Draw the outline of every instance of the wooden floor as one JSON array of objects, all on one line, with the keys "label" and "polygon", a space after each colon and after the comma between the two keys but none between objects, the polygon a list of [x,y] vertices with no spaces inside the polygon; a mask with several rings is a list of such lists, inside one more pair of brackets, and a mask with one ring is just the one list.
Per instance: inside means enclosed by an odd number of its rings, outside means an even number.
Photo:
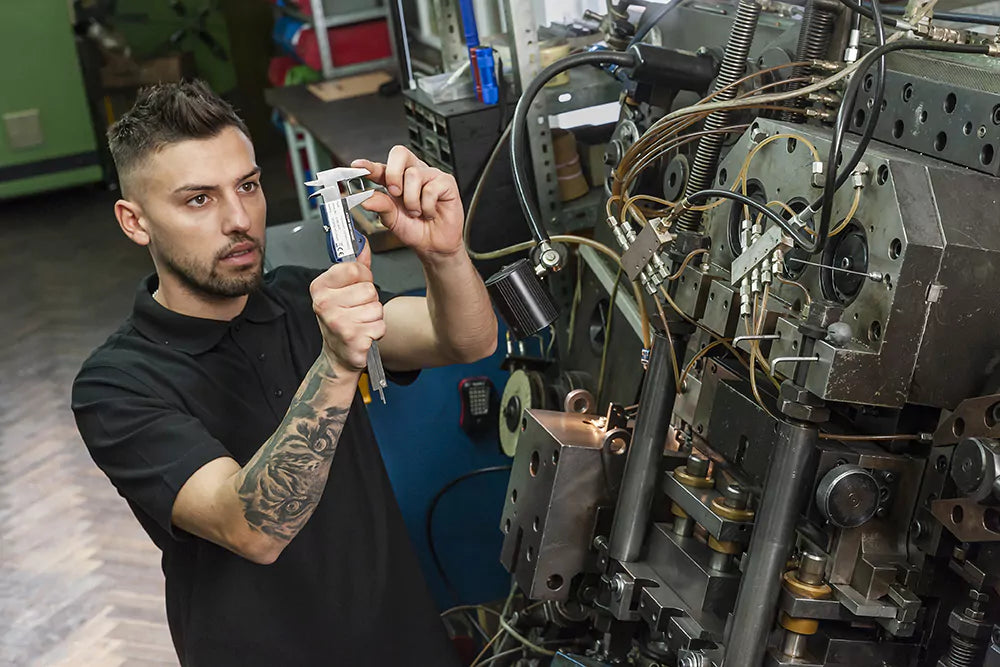
[{"label": "wooden floor", "polygon": [[112,214],[113,195],[91,189],[0,203],[0,665],[132,666],[177,664],[166,627],[159,554],[102,473],[92,463],[76,431],[69,405],[70,385],[82,360],[128,314],[137,280],[151,270],[147,254],[121,236]]}]

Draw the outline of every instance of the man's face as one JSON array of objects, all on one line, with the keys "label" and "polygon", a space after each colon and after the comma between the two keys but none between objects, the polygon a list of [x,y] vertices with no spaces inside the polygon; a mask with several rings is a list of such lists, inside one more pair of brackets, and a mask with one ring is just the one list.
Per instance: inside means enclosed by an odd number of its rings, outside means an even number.
[{"label": "man's face", "polygon": [[149,239],[149,247],[161,279],[172,277],[197,295],[212,298],[227,298],[245,295],[260,285],[262,277],[266,204],[251,142],[238,128],[228,127],[212,138],[187,140],[171,144],[152,154],[137,167],[130,181],[130,197],[140,204]]}]

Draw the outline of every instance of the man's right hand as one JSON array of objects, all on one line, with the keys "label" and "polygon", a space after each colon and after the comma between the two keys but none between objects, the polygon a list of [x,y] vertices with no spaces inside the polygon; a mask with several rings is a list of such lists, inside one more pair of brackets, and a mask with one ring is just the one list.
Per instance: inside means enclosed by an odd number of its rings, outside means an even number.
[{"label": "man's right hand", "polygon": [[323,351],[334,368],[352,373],[358,373],[365,368],[369,349],[373,340],[378,340],[386,333],[383,312],[370,268],[370,252],[367,245],[356,262],[336,264],[315,279],[310,286],[313,308],[319,322],[324,344]]}]

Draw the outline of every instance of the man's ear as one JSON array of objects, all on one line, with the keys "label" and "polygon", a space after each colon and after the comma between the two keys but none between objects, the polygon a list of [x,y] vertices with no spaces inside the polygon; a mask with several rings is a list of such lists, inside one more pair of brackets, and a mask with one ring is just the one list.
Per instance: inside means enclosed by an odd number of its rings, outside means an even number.
[{"label": "man's ear", "polygon": [[137,244],[141,246],[146,246],[151,242],[146,221],[143,216],[142,207],[137,203],[124,199],[120,199],[115,203],[114,210],[116,218],[124,234]]}]

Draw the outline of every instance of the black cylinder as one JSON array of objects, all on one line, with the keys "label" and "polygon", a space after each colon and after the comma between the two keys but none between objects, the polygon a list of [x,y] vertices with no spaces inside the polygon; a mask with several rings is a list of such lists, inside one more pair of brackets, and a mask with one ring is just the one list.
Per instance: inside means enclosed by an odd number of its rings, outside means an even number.
[{"label": "black cylinder", "polygon": [[625,466],[622,483],[612,525],[609,553],[612,558],[626,562],[634,561],[640,554],[647,527],[654,492],[657,486],[661,460],[676,396],[676,383],[672,368],[670,342],[661,332],[655,331],[650,361],[643,384],[634,431]]},{"label": "black cylinder", "polygon": [[[743,75],[760,14],[761,7],[756,0],[740,0],[727,44],[719,75],[716,81],[715,90],[719,90],[739,80]],[[710,186],[713,180],[725,135],[718,133],[705,135],[699,142],[684,195],[689,196]],[[727,126],[732,112],[724,109],[708,115],[703,127],[704,131],[715,131]],[[688,210],[678,220],[679,229],[693,231],[699,228],[702,211]],[[734,88],[730,88],[713,97],[713,102],[733,100],[738,91]]]},{"label": "black cylinder", "polygon": [[761,505],[756,515],[755,525],[748,551],[748,563],[742,578],[726,648],[724,667],[759,667],[762,662],[769,633],[774,622],[778,596],[785,566],[794,541],[795,527],[800,511],[804,506],[815,472],[818,434],[815,427],[781,421],[775,447],[772,452]]},{"label": "black cylinder", "polygon": [[533,335],[553,322],[558,315],[558,310],[549,294],[535,273],[532,264],[526,259],[522,259],[506,266],[488,279],[485,284],[496,310],[515,338],[522,339]]}]

